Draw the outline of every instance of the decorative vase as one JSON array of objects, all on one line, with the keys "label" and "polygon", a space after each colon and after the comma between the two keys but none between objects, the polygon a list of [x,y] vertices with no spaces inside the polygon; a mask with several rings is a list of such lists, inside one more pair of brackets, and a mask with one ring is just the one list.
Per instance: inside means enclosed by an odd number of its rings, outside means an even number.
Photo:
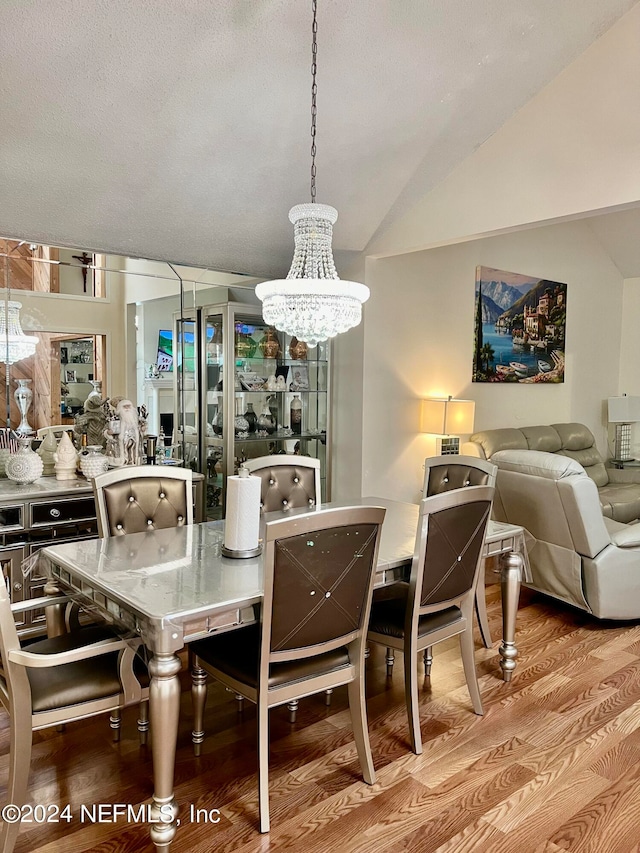
[{"label": "decorative vase", "polygon": [[221,436],[223,433],[223,414],[221,406],[219,406],[215,414],[211,423],[212,428],[215,435]]},{"label": "decorative vase", "polygon": [[247,436],[249,431],[249,423],[244,415],[242,411],[242,402],[241,398],[236,398],[236,414],[234,420],[234,427],[235,435],[241,437]]},{"label": "decorative vase", "polygon": [[6,462],[5,468],[8,479],[20,484],[26,484],[31,483],[42,476],[44,464],[42,459],[35,451],[31,449],[31,439],[24,437],[19,439],[20,448],[17,453],[10,455]]},{"label": "decorative vase", "polygon": [[299,395],[294,395],[290,405],[290,427],[293,435],[300,435],[302,431],[302,402]]},{"label": "decorative vase", "polygon": [[258,420],[255,412],[252,403],[248,403],[244,416],[248,423],[248,432],[255,432],[256,428],[257,420]]},{"label": "decorative vase", "polygon": [[102,402],[102,380],[90,380],[91,385],[93,386],[91,391],[86,399],[98,397]]},{"label": "decorative vase", "polygon": [[273,359],[278,357],[280,353],[280,343],[275,328],[268,328],[259,343],[259,345],[263,358]]},{"label": "decorative vase", "polygon": [[276,422],[267,403],[265,403],[263,410],[258,417],[257,424],[257,428],[259,431],[263,431],[270,435],[274,433],[276,429]]},{"label": "decorative vase", "polygon": [[16,430],[16,434],[24,436],[31,435],[35,432],[27,420],[27,413],[31,406],[33,398],[33,393],[30,387],[32,379],[16,379],[18,387],[14,393],[14,398],[21,416],[21,421]]},{"label": "decorative vase", "polygon": [[91,445],[87,447],[87,453],[81,456],[80,465],[80,469],[87,480],[91,480],[98,475],[107,471],[109,467],[109,463],[107,457],[103,454],[101,445]]},{"label": "decorative vase", "polygon": [[297,360],[306,360],[307,358],[308,346],[306,342],[300,341],[294,336],[291,340],[289,347],[289,352],[292,359]]},{"label": "decorative vase", "polygon": [[258,344],[251,336],[241,331],[241,327],[236,327],[235,353],[237,358],[242,359],[249,359],[253,357],[256,351]]}]

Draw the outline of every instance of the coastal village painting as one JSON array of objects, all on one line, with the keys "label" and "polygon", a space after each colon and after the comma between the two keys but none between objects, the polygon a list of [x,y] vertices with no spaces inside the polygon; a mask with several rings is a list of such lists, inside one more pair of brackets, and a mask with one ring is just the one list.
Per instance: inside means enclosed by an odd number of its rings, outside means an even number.
[{"label": "coastal village painting", "polygon": [[480,266],[476,270],[473,381],[528,384],[564,382],[566,309],[567,284]]}]

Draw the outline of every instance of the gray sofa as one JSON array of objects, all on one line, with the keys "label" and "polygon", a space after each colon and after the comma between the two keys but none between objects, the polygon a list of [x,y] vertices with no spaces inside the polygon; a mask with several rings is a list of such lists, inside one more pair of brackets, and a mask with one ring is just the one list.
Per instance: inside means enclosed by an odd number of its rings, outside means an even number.
[{"label": "gray sofa", "polygon": [[579,463],[596,485],[603,515],[625,524],[640,518],[640,468],[621,470],[607,467],[596,446],[594,436],[585,425],[578,423],[558,424],[488,430],[473,434],[468,442],[463,444],[462,453],[490,460],[499,450],[526,450],[553,453],[572,459]]},{"label": "gray sofa", "polygon": [[527,586],[589,612],[601,619],[631,620],[640,619],[640,524],[623,524],[602,515],[595,483],[589,478],[580,464],[559,454],[534,451],[504,450],[495,452],[491,460],[498,466],[494,511],[496,519],[525,527],[532,577]]}]

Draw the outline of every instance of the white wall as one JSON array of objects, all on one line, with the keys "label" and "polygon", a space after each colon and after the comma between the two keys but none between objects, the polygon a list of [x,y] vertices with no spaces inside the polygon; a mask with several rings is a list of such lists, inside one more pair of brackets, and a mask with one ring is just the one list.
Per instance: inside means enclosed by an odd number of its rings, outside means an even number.
[{"label": "white wall", "polygon": [[[362,465],[362,494],[380,494],[400,500],[417,500],[422,484],[422,461],[435,450],[435,439],[419,433],[419,400],[424,396],[452,395],[476,400],[475,430],[570,421],[584,422],[592,429],[602,452],[606,454],[606,429],[603,400],[617,392],[621,347],[622,277],[584,222],[578,221],[385,259],[367,261],[367,282],[373,293],[367,306],[364,333],[364,367]],[[475,271],[477,264],[568,283],[565,382],[559,385],[512,385],[472,383]],[[344,467],[343,481],[358,476],[358,463],[345,452],[346,438],[337,435],[336,455]]]},{"label": "white wall", "polygon": [[640,7],[639,3],[547,86],[408,213],[367,247],[367,253],[393,254],[438,245],[499,231],[625,205],[636,205],[640,200],[640,111],[637,107],[640,76]]}]

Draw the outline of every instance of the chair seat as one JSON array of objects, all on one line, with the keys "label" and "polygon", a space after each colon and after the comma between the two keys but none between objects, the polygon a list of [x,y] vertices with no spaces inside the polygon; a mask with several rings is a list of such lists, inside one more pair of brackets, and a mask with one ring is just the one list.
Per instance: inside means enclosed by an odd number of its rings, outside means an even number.
[{"label": "chair seat", "polygon": [[[369,624],[369,632],[401,639],[404,635],[405,621],[407,607],[406,596],[373,602]],[[418,638],[422,637],[433,631],[446,627],[452,626],[463,618],[459,607],[454,606],[441,611],[419,617],[418,630]]]},{"label": "chair seat", "polygon": [[[121,692],[121,685],[118,675],[118,651],[81,661],[44,669],[28,668],[27,673],[31,685],[33,709],[34,713],[65,707],[114,695]],[[58,637],[36,641],[25,646],[25,650],[35,654],[51,655],[82,647],[108,639],[116,639],[117,635],[107,626],[89,626]],[[140,681],[145,682],[146,666],[136,657],[134,668]]]},{"label": "chair seat", "polygon": [[[260,639],[260,626],[256,624],[242,629],[226,633],[193,643],[191,647],[193,651],[205,664],[209,664],[228,676],[256,689],[259,663]],[[346,647],[340,648],[311,658],[271,664],[269,680],[269,689],[288,683],[303,681],[306,678],[336,671],[351,664]]]}]

